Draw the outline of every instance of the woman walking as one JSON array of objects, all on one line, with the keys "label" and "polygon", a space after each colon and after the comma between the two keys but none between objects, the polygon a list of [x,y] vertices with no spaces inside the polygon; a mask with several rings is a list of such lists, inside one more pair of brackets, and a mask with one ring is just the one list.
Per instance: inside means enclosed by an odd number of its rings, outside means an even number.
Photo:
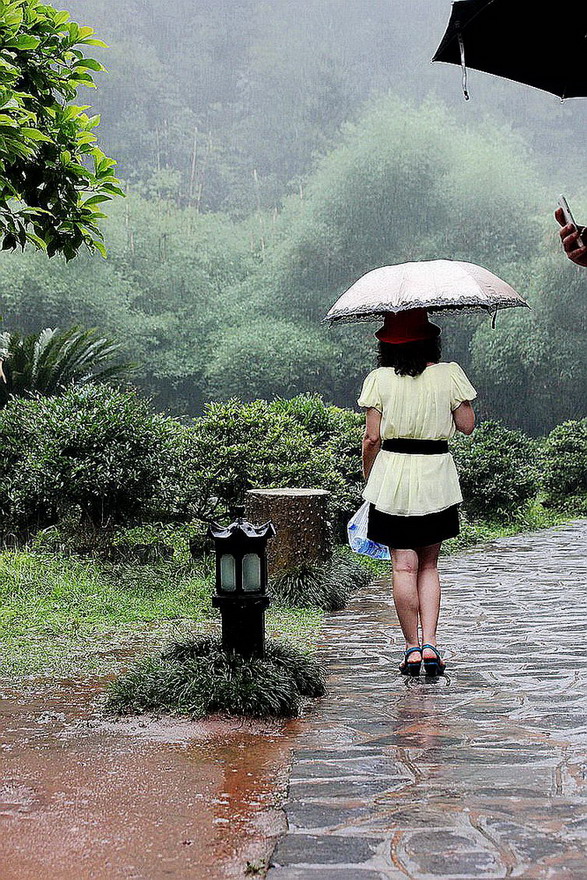
[{"label": "woman walking", "polygon": [[457,472],[446,442],[457,430],[469,435],[474,427],[474,414],[471,404],[477,393],[457,363],[440,363],[440,328],[430,322],[425,308],[386,315],[384,326],[375,334],[379,341],[379,366],[366,377],[358,403],[367,409],[363,449],[363,473],[367,481],[363,496],[369,503],[368,539],[390,546],[393,571],[393,598],[406,643],[404,658],[399,670],[404,674],[418,675],[423,661],[426,674],[440,675],[446,667],[435,644],[441,593],[437,564],[442,541],[459,534],[458,506],[462,501]]}]

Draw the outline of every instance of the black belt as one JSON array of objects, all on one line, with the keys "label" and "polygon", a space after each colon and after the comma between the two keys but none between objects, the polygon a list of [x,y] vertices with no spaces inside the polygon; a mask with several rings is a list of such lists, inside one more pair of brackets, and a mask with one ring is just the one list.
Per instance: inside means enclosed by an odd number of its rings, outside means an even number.
[{"label": "black belt", "polygon": [[386,439],[382,442],[381,448],[385,451],[400,453],[423,454],[427,455],[442,454],[449,452],[448,440],[433,440],[400,438]]}]

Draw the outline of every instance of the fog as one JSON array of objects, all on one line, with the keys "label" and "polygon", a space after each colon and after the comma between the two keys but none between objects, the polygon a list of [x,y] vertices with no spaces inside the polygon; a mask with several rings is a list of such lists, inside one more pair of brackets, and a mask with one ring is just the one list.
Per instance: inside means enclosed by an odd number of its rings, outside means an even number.
[{"label": "fog", "polygon": [[119,171],[125,178],[141,180],[152,170],[164,168],[182,173],[188,191],[196,150],[196,173],[207,178],[200,202],[209,208],[252,208],[260,194],[264,204],[278,204],[291,181],[308,172],[315,157],[335,143],[341,123],[357,117],[368,100],[389,91],[419,103],[431,96],[441,99],[464,124],[491,115],[499,123],[520,131],[535,149],[551,176],[553,191],[568,190],[570,199],[580,184],[573,176],[584,166],[586,155],[585,130],[587,100],[572,99],[562,104],[556,96],[470,70],[470,103],[463,102],[460,70],[456,66],[430,62],[448,21],[451,3],[437,0],[306,0],[293,4],[280,0],[238,2],[169,0],[166,4],[135,0],[77,0],[70,8],[76,19],[91,24],[111,48],[100,54],[110,73],[99,78],[99,90],[90,97],[103,114],[102,135],[106,147],[119,158]]},{"label": "fog", "polygon": [[586,414],[586,275],[563,257],[553,215],[558,193],[565,192],[579,221],[587,216],[586,157],[587,99],[559,100],[556,96],[472,70],[469,74],[470,101],[463,100],[459,67],[430,62],[448,23],[451,5],[441,0],[209,0],[170,0],[166,4],[137,0],[72,0],[68,7],[75,21],[92,26],[110,48],[91,50],[109,70],[80,98],[101,113],[100,144],[116,161],[128,197],[109,206],[105,230],[109,259],[80,257],[69,266],[29,254],[0,258],[0,304],[6,325],[25,331],[75,323],[98,327],[125,345],[126,353],[140,364],[137,380],[160,406],[176,413],[199,413],[206,401],[235,396],[247,399],[314,391],[339,404],[353,406],[364,370],[373,364],[372,327],[326,332],[319,320],[342,290],[370,267],[409,259],[456,258],[481,263],[513,284],[534,308],[530,314],[502,316],[492,336],[484,318],[449,319],[445,356],[458,358],[481,388],[481,413],[540,434],[560,420]]}]

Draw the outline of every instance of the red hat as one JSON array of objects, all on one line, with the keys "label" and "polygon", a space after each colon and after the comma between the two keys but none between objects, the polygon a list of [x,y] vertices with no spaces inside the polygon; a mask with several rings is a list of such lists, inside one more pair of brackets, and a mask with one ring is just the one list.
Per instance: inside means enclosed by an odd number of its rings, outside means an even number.
[{"label": "red hat", "polygon": [[374,335],[382,342],[393,344],[400,344],[430,339],[439,335],[441,331],[439,327],[429,321],[426,309],[422,308],[416,308],[394,313],[386,314],[383,327],[378,330]]}]

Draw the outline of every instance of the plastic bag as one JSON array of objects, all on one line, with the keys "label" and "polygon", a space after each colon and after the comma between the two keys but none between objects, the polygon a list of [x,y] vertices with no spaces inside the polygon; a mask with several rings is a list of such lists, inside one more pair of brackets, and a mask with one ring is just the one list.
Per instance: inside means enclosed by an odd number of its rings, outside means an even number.
[{"label": "plastic bag", "polygon": [[369,502],[365,501],[348,523],[347,528],[348,541],[352,550],[360,554],[369,556],[374,559],[385,560],[390,560],[390,554],[388,546],[376,543],[367,537]]}]

